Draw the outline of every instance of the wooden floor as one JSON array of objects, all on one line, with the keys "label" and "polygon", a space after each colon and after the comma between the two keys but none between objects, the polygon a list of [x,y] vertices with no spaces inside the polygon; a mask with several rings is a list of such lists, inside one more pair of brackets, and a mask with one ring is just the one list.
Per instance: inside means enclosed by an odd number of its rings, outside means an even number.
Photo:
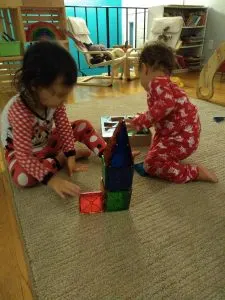
[{"label": "wooden floor", "polygon": [[[19,237],[17,226],[12,206],[12,195],[5,171],[1,154],[0,155],[0,300],[27,300],[32,298],[29,279],[22,248],[22,244]],[[133,94],[137,93],[142,90],[138,80],[128,82],[117,80],[115,84],[112,88],[108,87],[103,88],[97,87],[77,87],[74,92],[74,96],[70,100],[70,102],[92,101],[94,106],[95,101],[102,101],[107,97],[111,99],[114,97],[120,97],[124,95]],[[185,84],[185,89],[190,97],[196,97],[195,90],[198,77],[198,73],[189,73],[180,76]],[[215,99],[224,103],[225,99],[225,82],[220,82],[218,76],[215,80],[215,92],[214,99]],[[0,112],[8,100],[12,95],[8,94],[0,95]],[[140,101],[145,101],[145,99],[140,99]]]}]

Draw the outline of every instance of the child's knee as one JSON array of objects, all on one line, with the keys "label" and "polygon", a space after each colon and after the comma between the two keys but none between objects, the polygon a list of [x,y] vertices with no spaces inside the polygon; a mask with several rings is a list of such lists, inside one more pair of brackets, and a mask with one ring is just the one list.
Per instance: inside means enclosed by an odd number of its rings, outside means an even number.
[{"label": "child's knee", "polygon": [[[27,173],[21,165],[15,160],[9,163],[8,168],[12,179],[15,184],[20,187],[32,187],[38,184],[39,182],[38,180],[31,175]],[[56,164],[55,160],[51,158],[46,158],[48,159],[41,160],[42,164],[52,172],[55,173],[57,172],[59,168],[58,167]]]},{"label": "child's knee", "polygon": [[35,178],[28,174],[24,172],[15,172],[17,171],[13,172],[12,171],[11,175],[14,183],[19,187],[31,187],[37,185],[38,181]]},{"label": "child's knee", "polygon": [[20,165],[16,159],[15,156],[14,152],[12,152],[5,156],[8,164],[8,170],[11,176],[12,180],[15,184],[16,185],[20,187],[29,187],[36,185],[38,181],[35,178],[28,174],[27,173]]},{"label": "child's knee", "polygon": [[77,120],[71,123],[72,129],[79,133],[80,132],[86,131],[88,130],[92,130],[93,128],[92,124],[87,120],[81,119],[82,120]]}]

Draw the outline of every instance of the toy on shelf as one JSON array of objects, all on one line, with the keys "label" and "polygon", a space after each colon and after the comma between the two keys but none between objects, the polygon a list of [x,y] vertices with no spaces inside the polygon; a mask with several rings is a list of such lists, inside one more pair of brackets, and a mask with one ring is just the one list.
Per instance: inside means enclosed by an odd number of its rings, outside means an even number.
[{"label": "toy on shelf", "polygon": [[54,24],[46,22],[36,22],[34,23],[29,25],[27,30],[26,31],[26,40],[29,41],[34,41],[53,40],[64,40],[65,38],[65,36],[63,34]]},{"label": "toy on shelf", "polygon": [[101,192],[85,193],[81,193],[80,198],[80,213],[95,213],[105,211],[109,212],[125,210],[129,209],[132,192],[133,172],[134,174],[133,159],[129,139],[125,122],[124,120],[120,120],[106,148],[102,157],[102,176],[100,185],[101,187]]},{"label": "toy on shelf", "polygon": [[[132,120],[133,116],[102,116],[101,119],[101,131],[103,139],[107,142],[108,142],[113,135],[114,132],[120,120],[121,121],[130,118],[131,118]],[[128,135],[130,144],[132,146],[149,146],[151,142],[151,132],[148,128],[146,130],[138,132],[130,131],[128,131]]]}]

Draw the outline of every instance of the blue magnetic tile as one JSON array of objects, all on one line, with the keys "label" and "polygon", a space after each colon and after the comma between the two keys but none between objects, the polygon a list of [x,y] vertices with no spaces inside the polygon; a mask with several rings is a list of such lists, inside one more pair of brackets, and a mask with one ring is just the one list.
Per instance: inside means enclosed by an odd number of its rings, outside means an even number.
[{"label": "blue magnetic tile", "polygon": [[105,180],[104,185],[105,183],[105,188],[110,191],[114,191],[127,190],[131,188],[132,187],[133,177],[133,173],[134,171],[133,166],[129,166],[131,167],[119,168],[109,167],[105,167]]},{"label": "blue magnetic tile", "polygon": [[116,139],[117,143],[113,152],[111,162],[111,166],[114,167],[118,168],[127,167],[133,164],[133,161],[131,149],[129,142],[129,140],[127,130],[125,125],[124,124],[121,128],[120,132],[118,134]]}]

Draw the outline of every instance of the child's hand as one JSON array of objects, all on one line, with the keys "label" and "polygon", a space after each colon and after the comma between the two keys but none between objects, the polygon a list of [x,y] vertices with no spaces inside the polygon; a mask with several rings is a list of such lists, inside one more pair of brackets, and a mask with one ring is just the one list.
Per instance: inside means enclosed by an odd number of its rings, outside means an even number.
[{"label": "child's hand", "polygon": [[47,185],[53,189],[61,198],[65,199],[65,196],[75,196],[80,194],[80,188],[79,186],[61,178],[56,175],[49,180]]},{"label": "child's hand", "polygon": [[136,131],[136,127],[133,125],[132,120],[133,119],[125,119],[126,126],[128,131]]},{"label": "child's hand", "polygon": [[70,175],[71,177],[73,173],[79,171],[87,171],[88,167],[87,165],[81,164],[77,164],[75,158],[75,156],[72,156],[67,158],[67,165],[69,177]]}]

